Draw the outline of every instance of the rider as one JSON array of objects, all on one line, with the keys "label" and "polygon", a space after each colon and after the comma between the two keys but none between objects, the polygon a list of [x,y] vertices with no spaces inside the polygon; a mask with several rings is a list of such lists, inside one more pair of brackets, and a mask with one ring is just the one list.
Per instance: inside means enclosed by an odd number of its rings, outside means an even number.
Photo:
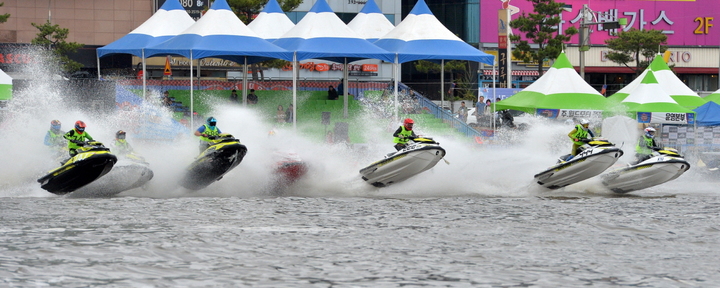
[{"label": "rider", "polygon": [[65,133],[61,129],[61,122],[58,120],[52,120],[50,130],[48,130],[43,143],[47,146],[50,146],[54,148],[58,148],[65,145],[65,140],[61,136]]},{"label": "rider", "polygon": [[69,153],[71,157],[76,155],[77,153],[76,149],[84,145],[86,140],[95,140],[85,131],[86,125],[83,121],[77,120],[73,129],[64,134],[64,138],[68,140],[68,145]]},{"label": "rider", "polygon": [[651,157],[653,150],[657,150],[662,147],[659,141],[656,141],[654,138],[656,131],[653,127],[648,127],[644,129],[644,134],[640,137],[635,149],[636,153],[637,164],[648,159]]},{"label": "rider", "polygon": [[417,138],[417,136],[412,129],[414,122],[412,119],[408,118],[403,121],[403,125],[398,128],[393,134],[394,138],[395,148],[398,151],[402,149],[406,146],[408,141],[412,139]]},{"label": "rider", "polygon": [[115,142],[114,145],[119,154],[128,154],[133,152],[133,150],[129,143],[126,140],[126,132],[122,130],[120,130],[116,132]]},{"label": "rider", "polygon": [[586,140],[592,139],[594,136],[592,132],[589,128],[589,124],[590,122],[586,119],[581,119],[575,127],[575,129],[571,131],[568,135],[573,142],[571,153],[571,156],[569,160],[577,154],[580,147],[588,141]]},{"label": "rider", "polygon": [[199,136],[202,141],[201,142],[199,147],[201,153],[210,146],[210,141],[209,137],[215,137],[222,133],[216,125],[218,121],[213,117],[209,117],[204,125],[199,127],[194,133],[195,136]]}]

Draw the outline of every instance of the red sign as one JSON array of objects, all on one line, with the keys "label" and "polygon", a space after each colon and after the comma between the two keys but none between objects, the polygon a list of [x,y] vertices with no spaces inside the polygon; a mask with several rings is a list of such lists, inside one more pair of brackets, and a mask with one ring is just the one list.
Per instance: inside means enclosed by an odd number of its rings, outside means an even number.
[{"label": "red sign", "polygon": [[507,47],[507,40],[508,40],[507,36],[499,35],[498,36],[498,47],[501,49],[506,49]]},{"label": "red sign", "polygon": [[361,71],[368,72],[377,72],[378,70],[378,65],[376,64],[362,64],[362,66]]},{"label": "red sign", "polygon": [[315,71],[323,72],[325,71],[329,71],[330,67],[327,63],[320,63],[315,66]]}]

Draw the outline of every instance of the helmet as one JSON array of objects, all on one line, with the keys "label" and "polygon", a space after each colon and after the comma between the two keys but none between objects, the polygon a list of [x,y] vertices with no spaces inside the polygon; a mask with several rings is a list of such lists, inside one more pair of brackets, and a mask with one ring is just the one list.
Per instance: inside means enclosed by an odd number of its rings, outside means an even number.
[{"label": "helmet", "polygon": [[209,117],[207,120],[207,125],[210,126],[216,126],[217,120],[213,117]]},{"label": "helmet", "polygon": [[589,120],[585,119],[581,119],[579,123],[580,123],[580,124],[583,128],[584,130],[588,130],[589,124],[590,123]]},{"label": "helmet", "polygon": [[58,120],[52,120],[51,123],[51,129],[56,130],[60,130],[61,128],[61,122]]},{"label": "helmet", "polygon": [[85,127],[86,129],[86,124],[82,121],[77,120],[75,124],[75,128],[81,135],[83,131],[84,133]]},{"label": "helmet", "polygon": [[122,130],[120,130],[116,132],[116,139],[125,139],[126,135],[126,132]]},{"label": "helmet", "polygon": [[652,127],[648,127],[644,129],[645,135],[646,137],[650,138],[654,138],[654,136],[656,131],[657,130]]},{"label": "helmet", "polygon": [[414,123],[414,121],[412,119],[408,118],[406,118],[403,122],[404,125],[407,130],[412,130],[412,126]]}]

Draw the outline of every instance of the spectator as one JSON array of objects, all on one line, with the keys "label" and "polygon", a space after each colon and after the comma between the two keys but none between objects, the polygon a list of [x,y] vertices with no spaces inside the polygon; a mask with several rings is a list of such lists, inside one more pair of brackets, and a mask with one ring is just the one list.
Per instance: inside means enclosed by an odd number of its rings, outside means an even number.
[{"label": "spectator", "polygon": [[485,110],[485,107],[484,96],[479,96],[479,99],[477,103],[476,104],[475,114],[477,123],[480,123],[480,119]]},{"label": "spectator", "polygon": [[285,120],[286,115],[284,109],[282,105],[278,105],[276,113],[276,121],[279,123],[283,123],[287,122]]},{"label": "spectator", "polygon": [[325,140],[326,142],[327,143],[331,143],[329,144],[333,143],[333,132],[331,131],[327,131]]},{"label": "spectator", "polygon": [[163,96],[163,105],[167,107],[171,107],[173,105],[173,101],[172,100],[169,96],[169,91],[164,91]]},{"label": "spectator", "polygon": [[344,78],[342,78],[341,77],[340,82],[337,87],[337,94],[340,95],[344,95]]},{"label": "spectator", "polygon": [[330,85],[328,89],[328,100],[337,100],[338,98],[338,93],[332,85]]},{"label": "spectator", "polygon": [[291,104],[290,103],[287,109],[286,108],[285,117],[285,121],[288,123],[293,123],[293,105]]},{"label": "spectator", "polygon": [[247,96],[247,98],[248,104],[253,105],[257,104],[258,102],[258,98],[256,94],[255,93],[255,89],[250,89],[250,93]]},{"label": "spectator", "polygon": [[485,111],[484,113],[489,115],[493,113],[492,109],[493,109],[491,100],[489,99],[487,99],[485,105]]},{"label": "spectator", "polygon": [[239,103],[238,96],[236,89],[233,89],[229,97],[230,102],[235,103]]},{"label": "spectator", "polygon": [[464,123],[467,123],[468,109],[466,106],[464,100],[463,102],[462,100],[461,105],[457,112],[458,115],[460,120]]}]

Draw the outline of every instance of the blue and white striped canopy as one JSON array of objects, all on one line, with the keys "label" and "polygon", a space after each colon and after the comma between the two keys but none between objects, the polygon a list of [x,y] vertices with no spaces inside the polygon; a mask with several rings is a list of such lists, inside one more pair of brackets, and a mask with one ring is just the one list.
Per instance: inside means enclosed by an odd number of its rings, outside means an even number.
[{"label": "blue and white striped canopy", "polygon": [[383,15],[380,9],[377,5],[374,0],[368,0],[361,11],[354,17],[352,21],[347,24],[347,26],[359,34],[363,38],[371,42],[374,42],[395,28],[394,24],[389,21],[385,15]]},{"label": "blue and white striped canopy", "polygon": [[309,11],[297,25],[273,43],[289,51],[297,52],[297,60],[314,59],[322,59],[342,63],[346,60],[350,62],[371,58],[392,62],[394,58],[394,54],[379,48],[363,38],[345,24],[331,9],[325,0],[318,0]]},{"label": "blue and white striped canopy", "polygon": [[272,59],[292,60],[292,53],[280,48],[261,38],[244,24],[231,10],[226,0],[216,0],[202,18],[189,28],[178,35],[164,42],[146,49],[145,57],[168,55],[177,55],[193,59],[199,59],[211,57],[242,63],[246,57],[249,64]]},{"label": "blue and white striped canopy", "polygon": [[398,54],[399,63],[421,60],[463,60],[474,61],[492,65],[494,61],[494,56],[483,52],[476,48],[466,43],[446,28],[432,13],[424,0],[419,0],[409,14],[398,26],[373,43],[386,50]]},{"label": "blue and white striped canopy", "polygon": [[280,6],[276,0],[269,0],[261,13],[250,23],[247,26],[256,33],[260,37],[269,41],[273,41],[279,38],[294,27],[295,25],[282,10]]},{"label": "blue and white striped canopy", "polygon": [[158,44],[171,38],[179,34],[189,27],[193,25],[195,22],[181,5],[178,0],[167,0],[158,11],[141,25],[127,35],[103,47],[97,49],[98,57],[114,54],[131,54],[142,58],[142,49]]}]

